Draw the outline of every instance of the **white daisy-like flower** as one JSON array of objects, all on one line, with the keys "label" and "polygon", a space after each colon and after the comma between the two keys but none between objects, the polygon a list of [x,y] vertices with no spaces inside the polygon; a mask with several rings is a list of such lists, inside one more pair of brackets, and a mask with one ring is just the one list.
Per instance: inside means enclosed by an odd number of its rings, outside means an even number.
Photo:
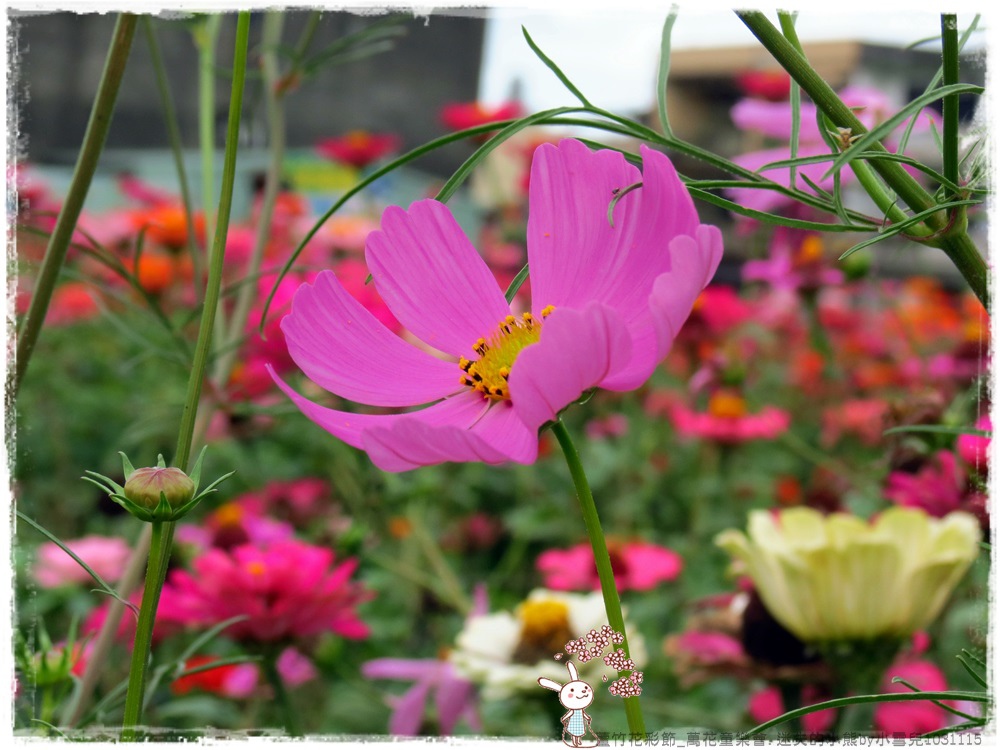
[{"label": "white daisy-like flower", "polygon": [[[566,681],[565,661],[574,657],[564,649],[567,643],[605,625],[607,620],[603,599],[600,593],[583,594],[537,589],[512,612],[500,612],[470,617],[457,637],[456,645],[448,657],[462,676],[482,686],[484,697],[491,699],[504,698],[518,691],[538,689],[538,679],[543,676],[557,681]],[[618,674],[602,663],[604,659],[594,659],[579,665],[580,678],[593,683],[604,675],[616,678]],[[647,654],[641,638],[626,625],[632,660],[640,666],[646,662]],[[554,655],[562,653],[563,657],[558,661]]]}]

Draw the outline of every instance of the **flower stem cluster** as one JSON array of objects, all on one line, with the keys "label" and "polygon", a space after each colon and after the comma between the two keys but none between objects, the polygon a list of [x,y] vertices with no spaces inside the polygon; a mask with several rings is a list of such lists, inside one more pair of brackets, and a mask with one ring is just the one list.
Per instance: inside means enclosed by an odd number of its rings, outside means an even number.
[{"label": "flower stem cluster", "polygon": [[205,450],[203,449],[197,460],[190,477],[177,467],[166,467],[163,456],[159,454],[157,466],[135,469],[126,455],[120,451],[126,481],[124,487],[107,477],[88,470],[83,479],[107,492],[110,498],[140,520],[152,523],[177,521],[185,515],[209,494],[215,492],[218,485],[236,472],[230,472],[217,479],[202,491],[198,492],[201,471]]}]

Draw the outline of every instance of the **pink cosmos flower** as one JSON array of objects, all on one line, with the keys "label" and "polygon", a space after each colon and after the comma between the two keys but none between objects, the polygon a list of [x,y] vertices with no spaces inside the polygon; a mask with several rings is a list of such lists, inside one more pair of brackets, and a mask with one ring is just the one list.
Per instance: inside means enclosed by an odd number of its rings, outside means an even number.
[{"label": "pink cosmos flower", "polygon": [[[683,568],[683,557],[666,547],[636,541],[609,544],[609,552],[619,590],[650,590],[660,583],[676,579]],[[545,587],[554,590],[601,590],[591,545],[585,542],[565,550],[552,549],[541,553],[536,562],[536,567],[543,576]]]},{"label": "pink cosmos flower", "polygon": [[428,698],[433,692],[437,713],[437,720],[441,735],[450,735],[459,721],[464,719],[473,730],[482,731],[482,725],[478,714],[475,685],[459,676],[454,667],[447,659],[409,659],[383,658],[367,662],[362,667],[362,675],[370,679],[387,679],[413,681],[414,685],[402,696],[389,699],[394,710],[390,719],[389,730],[392,735],[413,736],[419,734],[424,718]]},{"label": "pink cosmos flower", "polygon": [[[408,211],[392,206],[384,212],[381,230],[368,236],[366,259],[378,290],[397,320],[417,338],[459,361],[440,360],[395,336],[350,295],[332,272],[321,273],[314,284],[301,287],[282,326],[292,358],[312,381],[344,398],[382,407],[432,406],[398,415],[357,414],[330,409],[303,398],[275,375],[278,384],[307,417],[348,444],[366,451],[380,469],[397,472],[446,461],[533,462],[538,454],[538,429],[590,388],[627,391],[642,385],[666,355],[677,332],[721,260],[722,238],[717,227],[699,224],[692,200],[666,156],[642,146],[643,174],[612,150],[592,152],[577,140],[564,140],[558,146],[543,144],[534,154],[529,202],[528,253],[532,276],[532,311],[515,318],[496,281],[447,208],[433,200],[417,201]],[[614,227],[608,223],[607,206],[620,190],[641,180],[644,186],[627,194],[616,205]]]},{"label": "pink cosmos flower", "polygon": [[708,410],[704,412],[697,412],[682,404],[675,404],[671,416],[678,432],[681,436],[702,438],[722,443],[737,443],[762,439],[773,439],[788,430],[792,417],[787,411],[774,407],[765,407],[756,413],[748,413],[743,398],[724,388],[713,394],[709,401]]},{"label": "pink cosmos flower", "polygon": [[[113,583],[121,576],[131,552],[128,542],[120,538],[90,535],[79,539],[64,541],[66,545],[108,583]],[[34,578],[43,588],[53,588],[65,585],[94,582],[91,576],[72,558],[54,543],[48,542],[39,546],[33,571]]]},{"label": "pink cosmos flower", "polygon": [[292,638],[302,638],[332,632],[351,639],[366,638],[369,630],[354,611],[355,606],[366,598],[365,592],[349,579],[358,564],[353,558],[335,566],[333,551],[294,540],[283,540],[265,546],[241,545],[227,552],[213,548],[193,560],[193,573],[175,570],[162,592],[157,621],[197,627],[209,626],[240,615],[248,615],[249,619],[230,626],[226,631],[227,636],[239,640],[269,643]]}]

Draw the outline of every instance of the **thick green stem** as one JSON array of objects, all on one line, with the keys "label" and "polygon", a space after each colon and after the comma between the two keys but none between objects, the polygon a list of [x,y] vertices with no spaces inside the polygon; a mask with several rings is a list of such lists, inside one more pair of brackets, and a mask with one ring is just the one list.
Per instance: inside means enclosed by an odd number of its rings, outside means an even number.
[{"label": "thick green stem", "polygon": [[203,258],[198,245],[195,230],[194,213],[186,171],[184,164],[182,139],[164,64],[150,17],[143,17],[143,26],[150,52],[151,60],[156,74],[157,84],[164,112],[164,119],[167,129],[178,178],[180,191],[186,219],[188,242],[188,251],[192,260],[195,293],[200,302],[202,286],[204,282]]},{"label": "thick green stem", "polygon": [[266,677],[274,692],[283,715],[286,731],[290,736],[299,737],[303,736],[298,718],[299,712],[292,702],[286,686],[277,668],[277,649],[265,655],[261,663]]},{"label": "thick green stem", "polygon": [[[564,453],[576,490],[586,528],[592,547],[609,625],[615,631],[625,636],[625,626],[618,592],[615,583],[610,557],[594,500],[582,463],[567,429],[558,419],[553,425],[552,429]],[[630,697],[623,699],[630,732],[633,736],[645,737],[645,728],[638,698]],[[627,639],[621,644],[626,654],[630,654]]]},{"label": "thick green stem", "polygon": [[170,547],[172,540],[173,524],[153,523],[145,586],[143,594],[132,653],[121,741],[133,741],[137,738],[135,728],[140,722],[144,697],[147,665],[149,660],[152,635],[158,603],[165,578]]},{"label": "thick green stem", "polygon": [[220,295],[226,237],[230,216],[235,173],[238,137],[245,77],[249,31],[249,12],[241,12],[238,19],[231,96],[225,150],[222,185],[207,285],[198,337],[182,415],[174,464],[184,470],[189,460],[199,399],[212,341],[212,336]]},{"label": "thick green stem", "polygon": [[[958,154],[959,126],[959,94],[951,94],[943,97],[943,130],[942,139],[943,175],[954,184],[959,184]],[[959,83],[959,46],[957,16],[953,14],[942,14],[941,19],[942,41],[942,56],[943,86]]]},{"label": "thick green stem", "polygon": [[138,17],[124,12],[118,17],[100,81],[68,192],[50,239],[28,311],[19,329],[12,392],[15,397],[28,366],[45,318],[51,298],[80,214],[87,196],[110,126],[117,96],[131,48]]},{"label": "thick green stem", "polygon": [[[788,72],[837,128],[849,128],[852,136],[864,134],[867,130],[852,111],[810,65],[804,56],[760,11],[736,11],[737,15],[767,50]],[[924,223],[937,235],[933,243],[943,250],[962,274],[984,306],[989,310],[988,273],[984,259],[967,234],[963,214],[959,211],[942,210],[929,216]],[[932,209],[938,204],[900,164],[883,159],[870,161],[871,167],[915,214]],[[880,143],[876,142],[869,147],[874,152],[889,153]]]}]

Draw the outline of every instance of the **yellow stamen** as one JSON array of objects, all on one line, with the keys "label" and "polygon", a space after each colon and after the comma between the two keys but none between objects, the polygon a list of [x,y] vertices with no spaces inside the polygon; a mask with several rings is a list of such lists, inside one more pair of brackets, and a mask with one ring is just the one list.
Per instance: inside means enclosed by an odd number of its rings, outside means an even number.
[{"label": "yellow stamen", "polygon": [[543,318],[547,317],[555,310],[555,306],[549,305],[542,309],[541,314]]},{"label": "yellow stamen", "polygon": [[[524,313],[520,319],[510,314],[499,322],[496,331],[486,338],[480,338],[473,345],[473,350],[481,357],[473,362],[463,357],[458,364],[463,373],[459,379],[460,384],[470,387],[492,401],[510,399],[507,383],[514,361],[523,349],[539,340],[542,325],[530,313]],[[543,318],[554,310],[554,306],[548,306],[542,312]]]}]

